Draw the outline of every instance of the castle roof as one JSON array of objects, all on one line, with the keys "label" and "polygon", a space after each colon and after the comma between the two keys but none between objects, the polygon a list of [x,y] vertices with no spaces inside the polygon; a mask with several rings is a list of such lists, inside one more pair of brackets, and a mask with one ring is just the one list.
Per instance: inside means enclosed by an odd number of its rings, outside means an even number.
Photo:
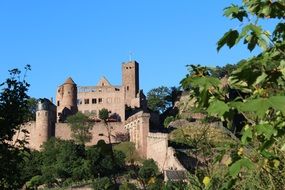
[{"label": "castle roof", "polygon": [[102,76],[100,80],[97,84],[97,86],[112,86],[108,80],[103,76],[103,78]]},{"label": "castle roof", "polygon": [[75,84],[75,83],[71,77],[67,78],[67,80],[63,83],[66,84]]}]

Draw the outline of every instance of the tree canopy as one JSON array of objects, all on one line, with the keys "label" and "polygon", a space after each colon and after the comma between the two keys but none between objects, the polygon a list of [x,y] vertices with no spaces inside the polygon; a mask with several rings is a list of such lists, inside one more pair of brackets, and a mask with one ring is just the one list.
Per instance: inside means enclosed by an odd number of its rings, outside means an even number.
[{"label": "tree canopy", "polygon": [[[29,97],[27,93],[29,85],[27,82],[24,74],[22,81],[21,78],[21,71],[18,69],[13,69],[8,72],[10,72],[10,77],[4,82],[0,84],[1,89],[0,98],[0,171],[1,169],[0,178],[0,189],[15,189],[19,188],[22,184],[21,176],[17,174],[21,171],[20,165],[23,161],[23,156],[22,154],[25,150],[25,146],[26,142],[18,140],[17,143],[18,147],[12,146],[12,139],[17,130],[21,130],[19,126],[27,120],[26,113],[28,113],[28,101]],[[28,64],[25,68],[26,72],[31,69]],[[27,131],[22,131],[25,133]]]},{"label": "tree canopy", "polygon": [[90,131],[92,129],[93,125],[92,123],[87,116],[80,112],[79,112],[74,115],[68,117],[67,120],[71,128],[72,133],[72,137],[74,138],[76,142],[84,145],[85,143],[90,142],[91,138],[92,140],[92,135]]}]

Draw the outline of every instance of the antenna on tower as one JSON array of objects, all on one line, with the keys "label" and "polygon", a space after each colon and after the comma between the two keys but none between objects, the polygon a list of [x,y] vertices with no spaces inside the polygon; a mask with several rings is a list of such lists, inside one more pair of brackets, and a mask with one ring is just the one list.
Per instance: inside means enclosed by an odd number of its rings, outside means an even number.
[{"label": "antenna on tower", "polygon": [[129,51],[129,59],[130,63],[132,60],[133,52],[131,51]]}]

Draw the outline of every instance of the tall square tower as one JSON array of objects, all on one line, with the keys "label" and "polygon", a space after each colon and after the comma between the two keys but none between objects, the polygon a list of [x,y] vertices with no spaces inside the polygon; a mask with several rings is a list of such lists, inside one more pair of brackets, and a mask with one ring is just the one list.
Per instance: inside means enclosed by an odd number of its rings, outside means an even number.
[{"label": "tall square tower", "polygon": [[124,92],[125,103],[127,106],[131,106],[131,100],[137,97],[137,95],[139,92],[139,64],[135,61],[130,61],[122,64],[122,83],[123,87],[125,94]]}]

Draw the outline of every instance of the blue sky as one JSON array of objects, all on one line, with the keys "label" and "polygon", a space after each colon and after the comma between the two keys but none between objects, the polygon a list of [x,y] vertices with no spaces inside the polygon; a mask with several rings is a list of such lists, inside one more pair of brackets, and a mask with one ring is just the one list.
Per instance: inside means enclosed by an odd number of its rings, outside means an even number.
[{"label": "blue sky", "polygon": [[8,74],[8,69],[16,67],[22,69],[29,63],[32,67],[32,71],[28,73],[28,80],[31,85],[29,95],[37,98],[42,97],[54,97],[57,87],[70,75],[78,85],[96,85],[101,76],[106,76],[113,85],[121,84],[121,63],[129,60],[129,51],[133,52],[133,58],[140,63],[140,88],[146,92],[153,88],[161,85],[170,86],[178,86],[180,80],[187,74],[186,64],[199,64],[211,66],[234,63],[251,55],[244,46],[239,46],[230,50],[223,48],[218,54],[216,50],[216,42],[228,29],[238,27],[238,22],[229,20],[223,17],[223,8],[233,3],[239,3],[239,0],[220,0],[216,1],[208,0],[201,1],[185,0],[86,0],[79,1],[75,0],[30,0],[22,1],[10,0],[0,2],[0,81],[4,81]]}]

